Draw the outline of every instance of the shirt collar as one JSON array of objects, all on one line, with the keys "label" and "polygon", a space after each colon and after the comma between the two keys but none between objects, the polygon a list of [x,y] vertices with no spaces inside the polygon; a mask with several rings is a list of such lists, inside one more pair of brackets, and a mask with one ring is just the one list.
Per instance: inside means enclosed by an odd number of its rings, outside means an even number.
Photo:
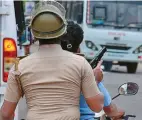
[{"label": "shirt collar", "polygon": [[49,45],[40,45],[39,47],[39,51],[51,51],[54,50],[52,51],[57,50],[62,50],[61,45],[57,44],[51,44]]},{"label": "shirt collar", "polygon": [[61,47],[61,45],[57,44],[52,44],[48,45],[40,45],[39,48],[38,52],[42,54],[43,52],[43,55],[54,55],[52,54],[57,55],[59,53],[61,53],[63,51]]}]

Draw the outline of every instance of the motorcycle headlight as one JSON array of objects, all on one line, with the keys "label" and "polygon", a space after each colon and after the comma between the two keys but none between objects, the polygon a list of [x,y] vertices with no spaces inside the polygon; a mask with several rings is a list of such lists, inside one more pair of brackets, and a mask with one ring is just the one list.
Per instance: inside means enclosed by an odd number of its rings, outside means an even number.
[{"label": "motorcycle headlight", "polygon": [[85,41],[85,43],[88,48],[93,50],[94,51],[98,50],[98,49],[92,41]]},{"label": "motorcycle headlight", "polygon": [[135,50],[132,52],[135,54],[142,53],[142,45],[140,46]]}]

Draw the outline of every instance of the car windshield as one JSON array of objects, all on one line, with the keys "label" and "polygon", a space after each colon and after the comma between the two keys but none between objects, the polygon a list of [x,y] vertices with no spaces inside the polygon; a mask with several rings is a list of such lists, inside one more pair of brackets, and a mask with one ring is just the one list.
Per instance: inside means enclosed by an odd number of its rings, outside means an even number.
[{"label": "car windshield", "polygon": [[142,1],[88,1],[87,7],[87,16],[86,21],[88,25],[97,26],[102,26],[100,25],[107,26],[113,26],[119,28],[140,28],[141,30],[142,26]]}]

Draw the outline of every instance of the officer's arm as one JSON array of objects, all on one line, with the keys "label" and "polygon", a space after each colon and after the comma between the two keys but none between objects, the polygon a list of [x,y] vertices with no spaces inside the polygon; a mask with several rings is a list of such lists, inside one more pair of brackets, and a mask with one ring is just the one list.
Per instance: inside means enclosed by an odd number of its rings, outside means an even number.
[{"label": "officer's arm", "polygon": [[4,102],[2,106],[1,111],[0,110],[1,114],[2,120],[13,120],[14,112],[16,108],[18,102],[21,96],[20,92],[21,94],[21,92],[18,87],[17,81],[15,80],[15,76],[13,72],[14,70],[14,66],[10,71],[9,73],[7,85],[6,92],[4,96]]},{"label": "officer's arm", "polygon": [[92,111],[97,112],[97,113],[101,111],[103,107],[103,95],[101,94],[99,94],[93,97],[86,98],[86,101],[89,107]]},{"label": "officer's arm", "polygon": [[14,120],[14,112],[17,105],[17,103],[13,103],[5,100],[0,111],[0,117],[1,119],[0,120]]},{"label": "officer's arm", "polygon": [[103,109],[106,115],[112,118],[113,118],[117,119],[122,117],[125,113],[124,110],[121,109],[116,106],[116,104],[112,103],[108,106],[105,106]]},{"label": "officer's arm", "polygon": [[104,107],[109,106],[111,104],[112,100],[112,99],[108,91],[105,87],[103,83],[104,82],[100,82],[99,84],[98,82],[98,86],[99,90],[103,93],[104,97]]},{"label": "officer's arm", "polygon": [[103,109],[106,115],[110,117],[120,118],[122,115],[123,117],[124,111],[119,109],[114,103],[112,103],[111,97],[109,93],[101,81],[98,85],[100,91],[103,93],[104,97],[104,105]]},{"label": "officer's arm", "polygon": [[102,94],[99,90],[96,83],[92,69],[88,62],[85,59],[84,62],[84,66],[82,70],[82,92],[85,98],[88,105],[92,111],[96,112],[100,112],[103,108],[104,99]]}]

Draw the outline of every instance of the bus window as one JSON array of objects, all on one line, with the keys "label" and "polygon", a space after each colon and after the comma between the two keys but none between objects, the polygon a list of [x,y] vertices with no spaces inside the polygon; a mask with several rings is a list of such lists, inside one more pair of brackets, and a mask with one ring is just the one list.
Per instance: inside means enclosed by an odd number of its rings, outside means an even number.
[{"label": "bus window", "polygon": [[77,21],[77,18],[78,14],[82,14],[83,16],[83,1],[57,1],[59,2],[65,7],[66,11],[66,18],[69,20]]},{"label": "bus window", "polygon": [[142,22],[142,2],[136,1],[102,1],[88,1],[87,10],[87,16],[86,21],[88,25],[100,25],[100,24],[104,26],[105,27],[113,26],[117,27],[123,27],[125,29],[130,29],[127,27],[132,27],[128,25],[134,24],[133,25],[135,24],[136,27],[140,27],[140,25]]},{"label": "bus window", "polygon": [[99,19],[106,20],[107,18],[107,8],[104,6],[94,6],[93,11],[93,19]]}]

